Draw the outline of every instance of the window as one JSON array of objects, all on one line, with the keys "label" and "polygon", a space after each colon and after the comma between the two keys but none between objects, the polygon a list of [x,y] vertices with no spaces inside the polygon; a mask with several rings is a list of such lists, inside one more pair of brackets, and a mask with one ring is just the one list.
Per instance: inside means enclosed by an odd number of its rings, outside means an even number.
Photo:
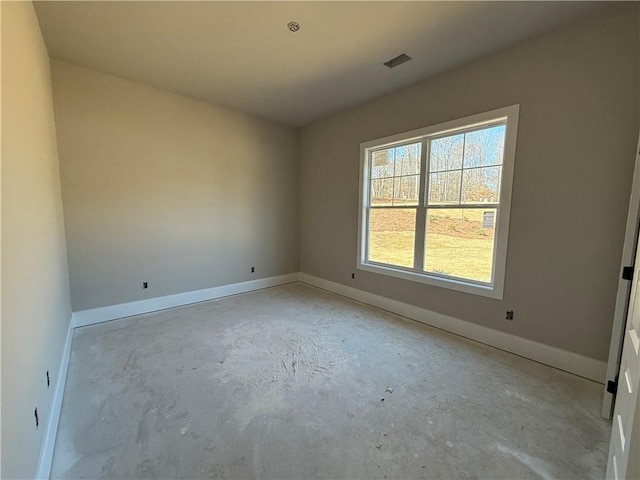
[{"label": "window", "polygon": [[358,268],[374,272],[495,298],[502,298],[506,257],[510,202],[519,106],[515,105],[414,131],[361,144],[361,203],[359,229]]}]

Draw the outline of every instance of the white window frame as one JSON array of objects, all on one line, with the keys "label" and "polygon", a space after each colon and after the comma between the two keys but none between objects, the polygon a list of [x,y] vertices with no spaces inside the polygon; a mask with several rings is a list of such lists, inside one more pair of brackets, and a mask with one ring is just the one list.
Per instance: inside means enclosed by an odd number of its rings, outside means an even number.
[{"label": "white window frame", "polygon": [[[503,299],[513,176],[515,158],[519,109],[517,104],[415,130],[369,141],[360,145],[360,184],[359,201],[357,269],[380,274],[497,299]],[[368,236],[369,190],[371,183],[369,178],[371,155],[373,151],[405,144],[422,142],[420,181],[422,185],[429,178],[427,145],[430,138],[451,134],[492,124],[498,122],[504,122],[506,126],[499,206],[495,227],[492,282],[486,283],[425,272],[420,270],[367,261]],[[416,230],[426,235],[424,225],[420,226],[417,222],[425,222],[426,207],[425,189],[421,187],[416,218]],[[416,253],[419,257],[424,255],[424,240],[418,233],[416,240]]]}]

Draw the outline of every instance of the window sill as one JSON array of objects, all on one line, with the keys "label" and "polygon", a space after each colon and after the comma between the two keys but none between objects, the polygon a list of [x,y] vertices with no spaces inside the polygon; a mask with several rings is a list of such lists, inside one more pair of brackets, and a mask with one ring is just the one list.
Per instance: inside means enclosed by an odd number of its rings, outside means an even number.
[{"label": "window sill", "polygon": [[431,274],[413,271],[408,269],[396,268],[390,266],[378,264],[358,262],[357,269],[369,272],[403,279],[418,283],[426,284],[438,287],[486,297],[499,300],[503,299],[503,289],[499,288],[495,285],[487,285],[469,282],[466,281],[443,277]]}]

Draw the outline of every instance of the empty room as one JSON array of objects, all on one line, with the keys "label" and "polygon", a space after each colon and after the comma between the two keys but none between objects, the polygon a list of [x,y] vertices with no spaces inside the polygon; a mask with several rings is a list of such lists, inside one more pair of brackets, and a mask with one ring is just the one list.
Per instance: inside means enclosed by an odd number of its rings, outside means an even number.
[{"label": "empty room", "polygon": [[1,1],[1,21],[1,478],[5,479],[249,479],[637,479],[640,474],[640,292],[635,265],[640,219],[640,2],[112,1]]}]

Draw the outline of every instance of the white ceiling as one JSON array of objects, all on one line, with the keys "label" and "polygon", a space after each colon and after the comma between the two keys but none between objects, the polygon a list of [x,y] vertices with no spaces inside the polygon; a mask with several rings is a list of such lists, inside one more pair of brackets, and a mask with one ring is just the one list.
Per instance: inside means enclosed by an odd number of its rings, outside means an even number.
[{"label": "white ceiling", "polygon": [[[36,2],[36,10],[45,41],[52,57],[197,98],[293,126],[300,126],[467,62],[602,8],[606,2],[185,2],[49,2]],[[383,67],[382,62],[404,52],[414,59],[392,70]],[[289,21],[297,21],[302,28],[294,34],[285,27]]]}]

